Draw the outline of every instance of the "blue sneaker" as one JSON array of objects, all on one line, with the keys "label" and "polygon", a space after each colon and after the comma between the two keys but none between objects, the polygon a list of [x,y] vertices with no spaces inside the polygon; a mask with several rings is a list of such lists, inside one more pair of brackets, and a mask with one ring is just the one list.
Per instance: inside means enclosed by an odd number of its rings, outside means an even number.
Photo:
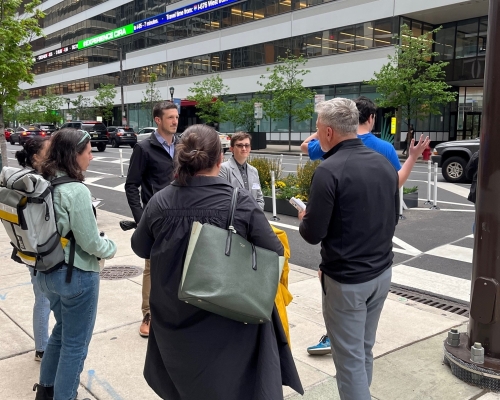
[{"label": "blue sneaker", "polygon": [[312,355],[322,355],[331,354],[331,345],[329,337],[325,335],[323,336],[322,336],[318,344],[307,348],[307,352]]}]

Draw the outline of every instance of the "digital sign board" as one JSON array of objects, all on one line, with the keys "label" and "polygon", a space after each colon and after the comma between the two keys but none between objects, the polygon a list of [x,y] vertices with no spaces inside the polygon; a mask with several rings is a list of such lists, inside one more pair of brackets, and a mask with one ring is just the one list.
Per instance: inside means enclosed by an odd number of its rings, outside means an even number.
[{"label": "digital sign board", "polygon": [[170,23],[196,15],[212,11],[216,9],[240,2],[242,0],[203,0],[193,4],[151,17],[138,22],[134,23],[134,34],[145,30],[154,28],[165,24]]},{"label": "digital sign board", "polygon": [[34,57],[34,62],[40,62],[50,58],[65,54],[72,51],[81,50],[124,37],[136,33],[155,28],[160,26],[214,10],[220,8],[235,4],[245,0],[201,0],[193,4],[160,14],[104,33],[82,40],[75,44],[42,54]]},{"label": "digital sign board", "polygon": [[104,33],[103,33],[87,39],[82,40],[78,42],[78,48],[79,50],[98,45],[99,44],[118,39],[131,34],[134,33],[134,24],[130,24]]},{"label": "digital sign board", "polygon": [[32,58],[34,62],[39,62],[47,60],[51,58],[79,50],[77,44],[73,44],[68,46],[67,46],[41,54],[38,55]]}]

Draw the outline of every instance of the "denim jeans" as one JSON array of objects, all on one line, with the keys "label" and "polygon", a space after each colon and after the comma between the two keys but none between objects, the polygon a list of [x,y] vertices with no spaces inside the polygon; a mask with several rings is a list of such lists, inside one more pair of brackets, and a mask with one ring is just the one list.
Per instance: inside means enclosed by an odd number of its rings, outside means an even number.
[{"label": "denim jeans", "polygon": [[44,352],[48,341],[48,324],[50,312],[50,302],[41,290],[36,277],[34,274],[34,268],[29,267],[35,300],[33,310],[33,329],[36,351],[40,351]]},{"label": "denim jeans", "polygon": [[65,282],[67,270],[67,265],[49,274],[38,273],[37,278],[42,291],[50,301],[50,307],[54,314],[56,323],[50,337],[42,360],[40,374],[40,386],[54,386],[54,400],[72,400],[76,398],[80,377],[87,354],[89,344],[91,339],[96,317],[99,289],[99,274],[95,272],[89,272],[74,268],[70,284]]}]

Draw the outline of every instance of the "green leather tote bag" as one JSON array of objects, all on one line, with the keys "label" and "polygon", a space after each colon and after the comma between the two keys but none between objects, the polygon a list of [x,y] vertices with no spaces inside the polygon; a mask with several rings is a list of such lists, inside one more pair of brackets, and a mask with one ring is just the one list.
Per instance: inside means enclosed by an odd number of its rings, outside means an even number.
[{"label": "green leather tote bag", "polygon": [[178,299],[205,310],[243,323],[256,324],[265,323],[270,321],[279,281],[280,262],[284,261],[283,257],[279,257],[277,253],[256,246],[237,234],[233,226],[234,213],[236,208],[238,188],[233,191],[227,230],[208,224],[200,224],[197,220],[193,223],[178,293]]}]

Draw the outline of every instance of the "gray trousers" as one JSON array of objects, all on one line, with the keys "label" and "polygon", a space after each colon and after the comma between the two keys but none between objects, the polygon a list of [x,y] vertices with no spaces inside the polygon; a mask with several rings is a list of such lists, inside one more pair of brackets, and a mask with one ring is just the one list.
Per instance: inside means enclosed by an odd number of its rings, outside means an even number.
[{"label": "gray trousers", "polygon": [[389,292],[392,274],[392,268],[388,268],[385,272],[373,280],[360,284],[341,284],[323,274],[323,315],[331,343],[333,360],[337,371],[336,379],[341,400],[371,400],[369,387],[372,379],[373,363],[373,356],[372,349],[375,343],[376,331],[385,300]]}]

